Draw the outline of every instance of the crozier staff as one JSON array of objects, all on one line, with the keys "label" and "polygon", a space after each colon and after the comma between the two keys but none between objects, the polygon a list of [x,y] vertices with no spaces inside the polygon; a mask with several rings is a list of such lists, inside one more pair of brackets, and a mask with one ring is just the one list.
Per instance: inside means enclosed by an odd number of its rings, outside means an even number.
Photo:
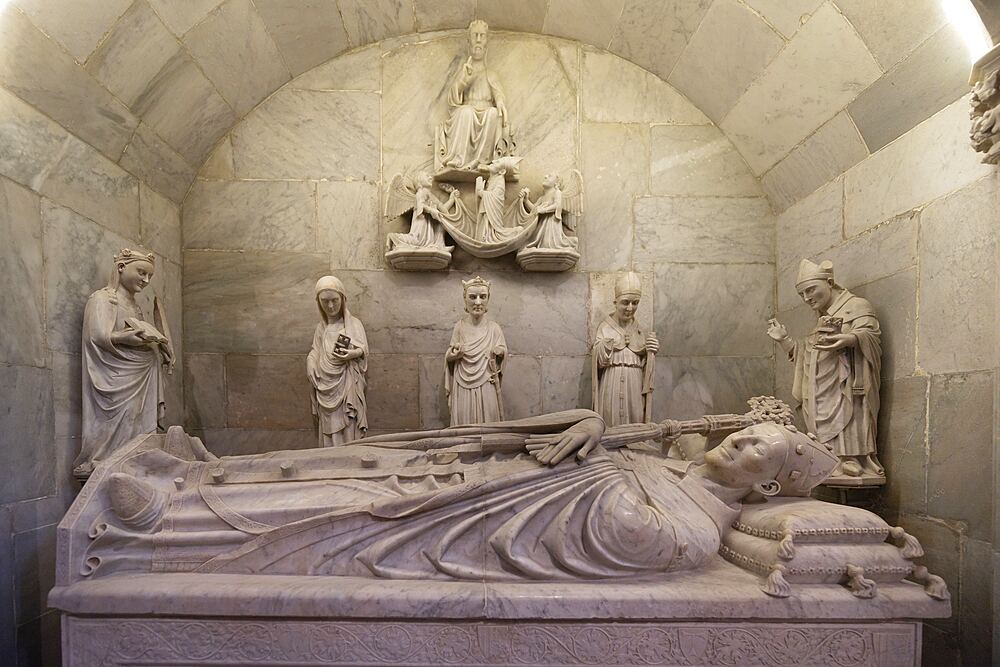
[{"label": "crozier staff", "polygon": [[307,358],[307,375],[312,385],[312,413],[317,416],[319,447],[339,445],[364,437],[368,427],[365,396],[368,344],[363,324],[347,310],[345,287],[335,276],[324,276],[315,285],[315,297],[322,319],[315,329],[312,347]]}]

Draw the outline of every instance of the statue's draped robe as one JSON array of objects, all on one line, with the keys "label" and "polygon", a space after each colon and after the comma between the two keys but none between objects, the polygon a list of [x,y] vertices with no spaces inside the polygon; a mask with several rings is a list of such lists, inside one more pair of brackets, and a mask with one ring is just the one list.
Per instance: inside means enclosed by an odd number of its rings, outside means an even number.
[{"label": "statue's draped robe", "polygon": [[[307,373],[313,388],[311,393],[313,414],[317,415],[319,423],[318,430],[319,446],[339,445],[363,437],[368,427],[365,397],[368,350],[368,344],[363,324],[345,308],[343,321],[339,323],[319,323],[315,329],[312,347],[307,358]],[[331,356],[340,333],[349,336],[352,344],[364,351],[364,355],[357,359],[343,361]]]},{"label": "statue's draped robe", "polygon": [[[645,336],[634,319],[625,329],[619,326],[612,316],[607,316],[598,327],[592,352],[594,410],[599,412],[609,426],[644,422],[644,357],[640,355],[645,346]],[[625,344],[626,332],[629,337],[629,344]]]},{"label": "statue's draped robe", "polygon": [[800,404],[807,428],[822,442],[832,445],[837,456],[862,456],[876,453],[876,423],[878,414],[881,361],[881,332],[874,310],[868,301],[843,290],[829,307],[828,315],[843,319],[841,333],[856,335],[858,343],[855,347],[834,351],[817,350],[815,346],[820,334],[815,330],[807,337],[796,342],[789,355],[794,364],[793,396]]},{"label": "statue's draped robe", "polygon": [[483,63],[467,85],[461,86],[461,72],[449,90],[449,105],[452,110],[449,119],[438,128],[437,137],[439,163],[444,167],[473,170],[491,162],[496,155],[498,143],[502,136],[502,125],[496,101],[503,99],[502,90],[494,78],[487,72]]},{"label": "statue's draped robe", "polygon": [[[164,518],[150,533],[130,534],[104,524],[90,550],[91,562],[105,573],[131,571],[342,575],[407,579],[510,580],[564,580],[632,577],[698,567],[717,551],[722,535],[740,513],[705,490],[696,475],[687,475],[688,463],[669,461],[649,452],[599,449],[583,462],[571,457],[554,467],[543,466],[526,453],[482,455],[487,442],[562,431],[600,422],[592,411],[578,410],[502,423],[381,436],[336,449],[298,450],[229,458],[210,463],[179,461],[160,451],[145,452],[126,464],[170,489],[173,476],[202,481],[172,493]],[[226,483],[212,484],[208,473],[217,467],[226,470]],[[276,472],[282,463],[293,467],[299,479],[284,479]],[[358,465],[365,456],[377,457],[377,468]]]},{"label": "statue's draped robe", "polygon": [[73,467],[102,461],[138,435],[155,432],[164,408],[160,352],[154,348],[117,345],[111,341],[111,333],[127,329],[126,318],[144,319],[141,310],[134,302],[130,303],[120,297],[113,288],[109,287],[93,293],[88,299],[84,313],[82,344],[82,446]]},{"label": "statue's draped robe", "polygon": [[502,348],[506,356],[507,347],[503,333],[498,324],[491,320],[482,320],[479,327],[474,327],[464,318],[455,324],[450,346],[463,346],[464,356],[455,362],[445,362],[445,383],[452,425],[475,424],[503,421],[504,415],[501,393],[501,383],[503,356],[498,360],[492,352],[496,347]]}]

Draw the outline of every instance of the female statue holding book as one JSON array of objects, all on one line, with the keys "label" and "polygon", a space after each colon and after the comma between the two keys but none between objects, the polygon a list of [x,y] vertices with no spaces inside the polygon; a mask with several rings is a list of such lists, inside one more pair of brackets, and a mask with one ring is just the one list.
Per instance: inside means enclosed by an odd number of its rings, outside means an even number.
[{"label": "female statue holding book", "polygon": [[135,297],[150,283],[155,267],[155,255],[123,248],[115,257],[109,284],[89,297],[84,311],[82,345],[82,447],[74,465],[74,474],[82,478],[91,474],[96,463],[106,459],[136,436],[155,432],[165,407],[161,366],[173,367],[174,357],[161,301],[154,299],[154,323],[147,322]]},{"label": "female statue holding book", "polygon": [[362,322],[351,314],[346,305],[346,292],[342,282],[334,276],[324,276],[315,285],[315,297],[322,319],[315,329],[312,347],[307,358],[307,374],[312,385],[312,413],[317,416],[319,446],[324,447],[339,445],[364,437],[368,427],[365,397],[368,345]]}]

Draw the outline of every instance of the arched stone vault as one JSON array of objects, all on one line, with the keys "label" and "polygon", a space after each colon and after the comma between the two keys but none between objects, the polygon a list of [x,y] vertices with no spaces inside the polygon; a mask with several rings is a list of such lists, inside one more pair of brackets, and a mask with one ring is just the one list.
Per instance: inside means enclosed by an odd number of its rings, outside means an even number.
[{"label": "arched stone vault", "polygon": [[959,34],[949,25],[940,0],[875,3],[864,0],[500,0],[315,0],[307,3],[288,0],[73,0],[10,0],[0,22],[3,50],[0,82],[8,89],[172,200],[178,202],[217,140],[257,104],[294,77],[342,53],[385,39],[420,39],[425,33],[465,27],[472,18],[486,19],[493,29],[545,34],[577,40],[615,53],[661,77],[687,96],[728,135],[762,183],[776,209],[781,210],[927,118],[963,92],[968,64]]}]

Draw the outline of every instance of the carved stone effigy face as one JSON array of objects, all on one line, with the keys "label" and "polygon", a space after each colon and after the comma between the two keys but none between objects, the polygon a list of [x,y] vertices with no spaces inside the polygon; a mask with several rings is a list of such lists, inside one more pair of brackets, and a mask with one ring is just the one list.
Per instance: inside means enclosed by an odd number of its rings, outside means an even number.
[{"label": "carved stone effigy face", "polygon": [[119,273],[119,284],[132,294],[138,293],[148,285],[154,273],[154,267],[150,262],[143,260],[126,263],[122,262],[117,265],[117,269]]},{"label": "carved stone effigy face", "polygon": [[490,295],[489,288],[479,285],[475,285],[470,287],[466,290],[464,299],[466,312],[474,315],[481,316],[487,312]]},{"label": "carved stone effigy face", "polygon": [[798,286],[797,290],[800,296],[807,305],[813,310],[818,312],[825,311],[831,303],[833,298],[832,284],[826,280],[809,280]]},{"label": "carved stone effigy face", "polygon": [[774,479],[778,473],[785,458],[788,445],[779,428],[771,424],[759,424],[726,437],[720,445],[705,454],[705,465],[709,478],[725,486],[732,488],[749,487],[756,483],[764,482]]},{"label": "carved stone effigy face", "polygon": [[328,317],[336,317],[340,315],[342,311],[343,298],[340,293],[334,290],[322,290],[317,298],[323,310]]}]

